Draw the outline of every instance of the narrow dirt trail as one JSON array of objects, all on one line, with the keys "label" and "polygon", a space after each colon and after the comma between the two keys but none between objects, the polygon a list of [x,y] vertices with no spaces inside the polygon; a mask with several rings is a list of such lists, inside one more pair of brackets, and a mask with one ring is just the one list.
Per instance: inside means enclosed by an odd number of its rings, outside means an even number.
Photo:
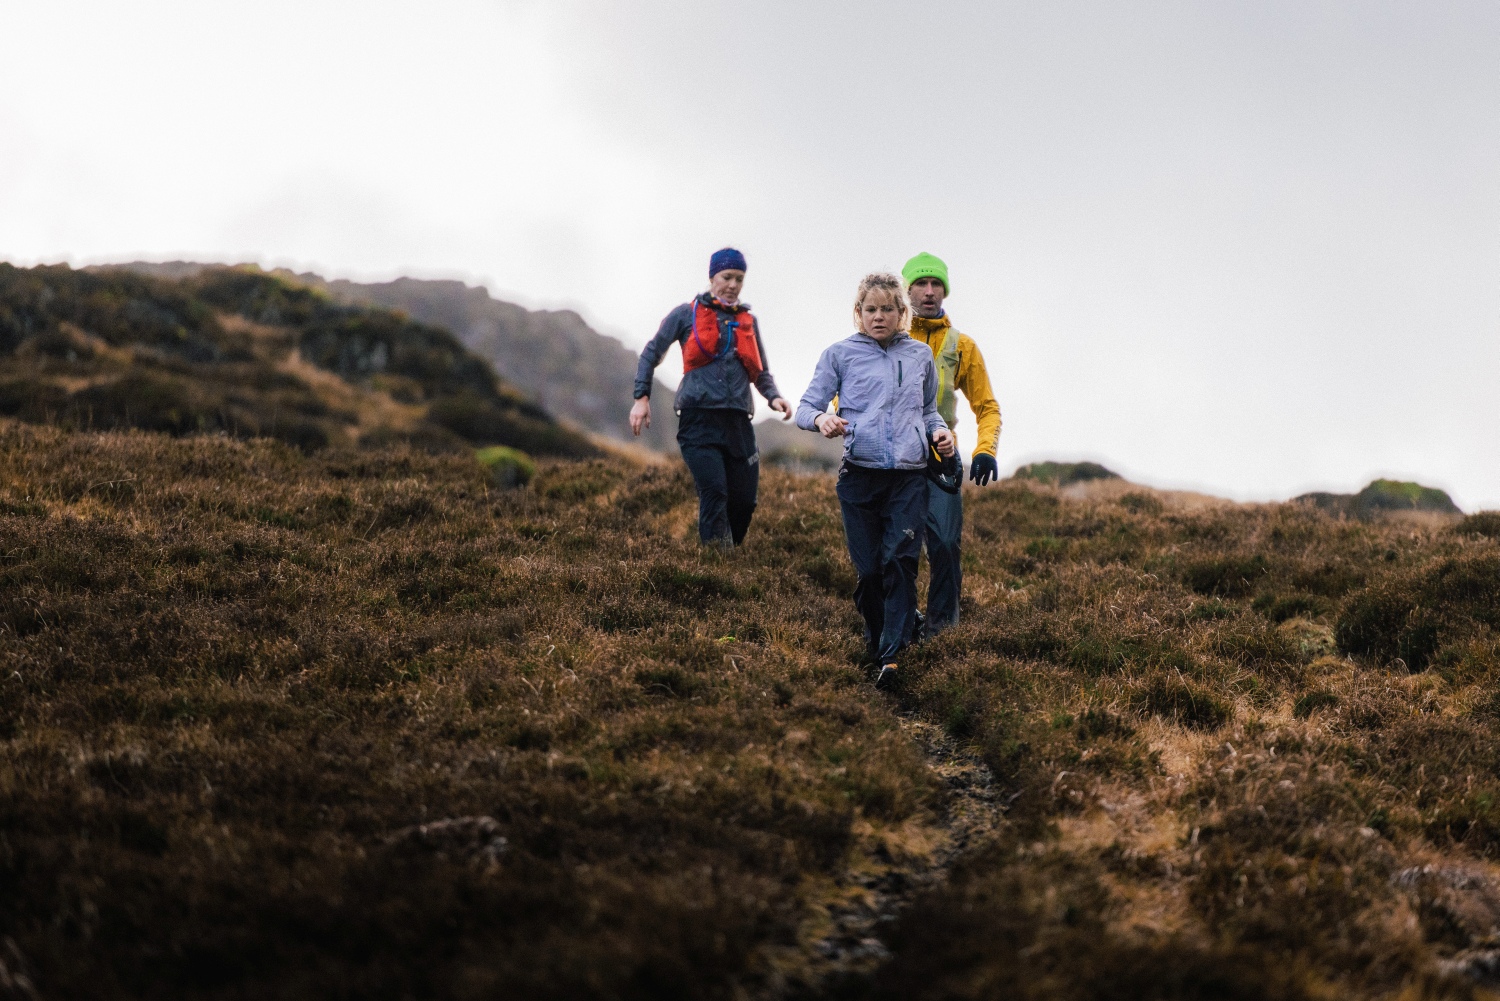
[{"label": "narrow dirt trail", "polygon": [[938,818],[931,851],[897,858],[881,850],[834,881],[834,895],[826,908],[828,921],[811,943],[805,973],[792,996],[840,993],[839,988],[866,980],[891,956],[884,940],[902,910],[921,892],[946,880],[954,862],[995,835],[1003,821],[1007,802],[990,769],[977,755],[961,747],[937,725],[910,714],[899,715],[901,729],[924,750],[931,768],[951,792],[945,813]]}]

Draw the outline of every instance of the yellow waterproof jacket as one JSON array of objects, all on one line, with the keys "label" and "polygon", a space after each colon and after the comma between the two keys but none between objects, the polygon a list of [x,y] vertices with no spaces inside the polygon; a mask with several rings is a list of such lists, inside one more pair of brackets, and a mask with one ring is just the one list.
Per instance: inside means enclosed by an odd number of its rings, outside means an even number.
[{"label": "yellow waterproof jacket", "polygon": [[[974,341],[968,335],[958,332],[958,359],[952,386],[965,396],[974,415],[977,427],[977,445],[973,454],[995,454],[1002,423],[1000,409],[991,387],[983,357]],[[951,323],[946,315],[935,319],[912,317],[910,336],[925,344],[933,351],[935,358],[939,358]],[[957,419],[945,413],[952,427]]]}]

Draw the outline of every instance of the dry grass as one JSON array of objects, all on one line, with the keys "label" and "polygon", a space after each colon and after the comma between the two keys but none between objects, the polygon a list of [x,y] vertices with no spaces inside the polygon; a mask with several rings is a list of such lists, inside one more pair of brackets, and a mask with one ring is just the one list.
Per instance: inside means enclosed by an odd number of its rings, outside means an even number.
[{"label": "dry grass", "polygon": [[601,462],[545,464],[528,489],[496,493],[466,457],[330,452],[311,457],[276,443],[10,428],[0,442],[0,930],[47,997],[736,997],[798,992],[799,957],[844,873],[873,857],[928,857],[941,842],[945,789],[894,715],[912,711],[980,751],[1010,800],[1007,823],[897,922],[886,967],[835,992],[910,998],[1471,996],[1492,960],[1500,914],[1500,699],[1495,698],[1500,547],[1483,519],[1456,526],[1341,522],[1296,506],[1179,506],[1142,490],[1082,501],[1016,482],[969,495],[965,621],[909,657],[897,698],[878,697],[857,675],[851,579],[830,482],[769,471],[748,545],[724,558],[691,542],[693,499],[685,472]]}]

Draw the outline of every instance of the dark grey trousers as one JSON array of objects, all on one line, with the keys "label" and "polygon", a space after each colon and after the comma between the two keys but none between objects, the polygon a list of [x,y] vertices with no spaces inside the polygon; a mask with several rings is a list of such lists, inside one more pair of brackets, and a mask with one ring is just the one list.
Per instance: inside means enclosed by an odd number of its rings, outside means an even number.
[{"label": "dark grey trousers", "polygon": [[959,602],[962,586],[960,543],[963,520],[962,492],[950,494],[929,481],[925,538],[930,570],[926,617],[926,626],[929,636],[959,622]]}]

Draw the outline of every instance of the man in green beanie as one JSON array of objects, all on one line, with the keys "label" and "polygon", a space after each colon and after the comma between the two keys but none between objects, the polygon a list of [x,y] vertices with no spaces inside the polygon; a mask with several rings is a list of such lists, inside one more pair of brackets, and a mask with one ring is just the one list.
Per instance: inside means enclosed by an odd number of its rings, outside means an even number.
[{"label": "man in green beanie", "polygon": [[[977,425],[977,443],[971,459],[970,478],[981,487],[998,478],[996,451],[1002,419],[981,353],[972,338],[954,328],[943,306],[951,289],[947,265],[940,259],[924,251],[909,260],[902,270],[913,312],[910,336],[928,345],[934,354],[939,380],[936,406],[950,428],[957,426],[956,393],[961,392],[967,400]],[[926,625],[929,636],[958,622],[961,586],[960,541],[962,529],[962,492],[949,493],[935,483],[929,482],[929,503],[925,537],[930,569]]]}]

